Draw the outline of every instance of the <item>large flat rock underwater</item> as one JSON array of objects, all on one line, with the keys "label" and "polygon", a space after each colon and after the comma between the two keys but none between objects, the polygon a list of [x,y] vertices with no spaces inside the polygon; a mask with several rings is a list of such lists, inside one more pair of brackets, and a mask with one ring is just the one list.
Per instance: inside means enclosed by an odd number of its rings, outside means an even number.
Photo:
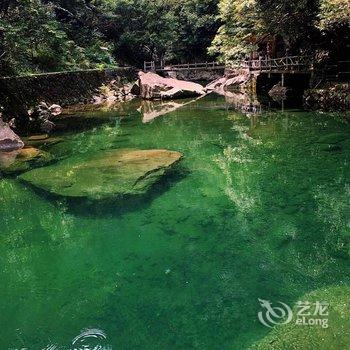
[{"label": "large flat rock underwater", "polygon": [[35,169],[27,172],[19,176],[21,180],[43,190],[55,195],[73,198],[80,198],[92,200],[108,200],[124,196],[128,197],[146,194],[156,182],[165,175],[167,171],[175,165],[182,158],[182,154],[176,151],[162,150],[115,149],[113,150],[105,150],[86,155],[84,159],[80,158],[70,158],[57,163],[53,165]]}]

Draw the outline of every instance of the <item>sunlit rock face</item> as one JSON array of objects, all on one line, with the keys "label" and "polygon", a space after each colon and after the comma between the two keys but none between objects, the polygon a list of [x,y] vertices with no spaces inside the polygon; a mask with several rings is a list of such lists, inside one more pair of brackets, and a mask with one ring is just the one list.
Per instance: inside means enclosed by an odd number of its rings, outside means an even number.
[{"label": "sunlit rock face", "polygon": [[0,118],[0,151],[12,151],[20,149],[24,147],[24,144],[20,137],[13,132],[7,123],[4,123]]},{"label": "sunlit rock face", "polygon": [[139,74],[139,80],[140,92],[141,98],[146,99],[156,99],[160,98],[167,99],[174,99],[191,97],[200,96],[205,94],[203,86],[199,84],[191,82],[176,79],[172,78],[166,78],[162,77],[157,74],[150,72],[147,73],[141,72]]},{"label": "sunlit rock face", "polygon": [[117,150],[108,150],[96,152],[83,161],[82,160],[70,159],[63,161],[54,165],[30,171],[21,175],[20,179],[50,193],[61,196],[79,198],[86,198],[94,200],[105,199],[112,199],[118,197],[145,194],[166,172],[170,168],[181,159],[182,153],[165,150],[143,150],[119,149]]},{"label": "sunlit rock face", "polygon": [[246,84],[247,84],[250,79],[250,76],[244,71],[232,71],[234,72],[229,72],[222,77],[219,78],[211,82],[205,87],[205,91],[210,92],[214,91],[222,95],[225,95],[227,91],[231,88],[242,88],[243,91]]}]

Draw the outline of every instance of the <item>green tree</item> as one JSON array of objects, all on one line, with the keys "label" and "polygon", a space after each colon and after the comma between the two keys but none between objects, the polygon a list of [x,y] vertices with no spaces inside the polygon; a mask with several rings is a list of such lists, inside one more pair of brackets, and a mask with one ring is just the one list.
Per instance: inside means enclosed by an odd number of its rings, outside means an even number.
[{"label": "green tree", "polygon": [[318,35],[315,27],[319,6],[319,0],[300,0],[296,1],[282,0],[257,0],[257,8],[264,32],[270,35],[278,35],[282,37],[286,45],[292,51],[298,52],[300,49],[305,50],[314,42],[314,38]]},{"label": "green tree", "polygon": [[262,39],[278,37],[282,39],[286,48],[292,53],[306,52],[315,50],[315,46],[319,41],[319,31],[316,26],[317,16],[319,12],[319,0],[300,0],[296,1],[282,0],[220,0],[219,8],[222,24],[211,46],[210,51],[219,54],[221,60],[226,61],[240,57],[258,48],[256,44]]},{"label": "green tree", "polygon": [[[56,4],[49,2],[47,4],[40,0],[19,0],[2,5],[0,15],[0,31],[1,39],[0,68],[2,74],[11,74],[81,68],[91,68],[103,64],[112,63],[109,53],[102,47],[107,45],[101,39],[101,35],[95,31],[93,35],[89,35],[86,28],[82,25],[74,28],[75,20],[71,19],[67,20],[59,16]],[[84,38],[78,41],[79,37]]]},{"label": "green tree", "polygon": [[255,37],[263,33],[262,22],[259,16],[257,4],[256,0],[221,0],[219,6],[219,14],[222,24],[217,33],[209,50],[210,54],[218,54],[221,61],[229,61],[241,57],[257,48],[254,41]]},{"label": "green tree", "polygon": [[147,0],[120,0],[115,2],[113,11],[114,16],[107,21],[105,33],[109,39],[115,42],[115,56],[122,60],[134,64],[141,65],[144,60],[191,61],[198,59],[203,59],[207,57],[207,50],[218,28],[217,11],[218,0],[156,0],[151,2]]},{"label": "green tree", "polygon": [[328,59],[335,61],[344,59],[349,59],[350,43],[350,8],[348,0],[321,0],[320,10],[318,15],[317,28],[321,31],[320,50],[321,48]]},{"label": "green tree", "polygon": [[208,54],[207,50],[211,43],[219,27],[218,10],[218,0],[184,0],[182,1],[174,1],[174,11],[177,24],[177,35],[174,42],[172,43],[171,52],[172,58],[177,61],[186,61],[204,60],[208,59]]},{"label": "green tree", "polygon": [[113,10],[113,17],[109,19],[105,31],[105,35],[109,40],[113,40],[115,47],[115,56],[121,61],[135,64],[139,64],[145,60],[159,60],[164,58],[176,35],[176,21],[170,5],[161,0],[156,0],[151,2],[147,0],[120,0],[115,3]]}]

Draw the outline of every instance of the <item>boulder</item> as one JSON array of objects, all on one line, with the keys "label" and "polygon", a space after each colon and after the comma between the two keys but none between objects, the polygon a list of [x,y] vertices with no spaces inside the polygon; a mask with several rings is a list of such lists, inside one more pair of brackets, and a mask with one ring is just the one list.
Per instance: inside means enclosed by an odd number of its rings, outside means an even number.
[{"label": "boulder", "polygon": [[98,88],[97,95],[94,95],[91,102],[95,105],[102,105],[110,107],[119,102],[125,102],[133,99],[137,95],[139,95],[139,88],[137,82],[133,83],[128,83],[123,85],[119,78],[119,80],[113,80],[107,83]]},{"label": "boulder", "polygon": [[54,129],[55,124],[50,120],[56,117],[62,113],[62,107],[56,104],[50,106],[45,102],[40,102],[38,106],[37,106],[32,110],[28,111],[30,119],[39,130],[39,128],[43,131],[48,133]]},{"label": "boulder", "polygon": [[49,107],[49,110],[52,116],[57,116],[61,114],[63,110],[62,107],[56,104],[54,104]]},{"label": "boulder", "polygon": [[0,118],[0,151],[7,151],[9,152],[20,149],[24,147],[24,144],[20,137],[13,132],[7,123],[3,122]]},{"label": "boulder", "polygon": [[247,80],[247,76],[242,74],[229,78],[227,78],[226,83],[225,81],[224,86],[225,88],[237,85],[240,85],[246,82]]},{"label": "boulder", "polygon": [[62,113],[62,107],[56,104],[54,104],[50,106],[45,102],[40,102],[34,109],[29,111],[29,114],[32,118],[42,120],[47,120]]},{"label": "boulder", "polygon": [[193,92],[191,91],[175,88],[173,88],[167,91],[162,91],[160,94],[161,98],[164,99],[171,100],[185,98],[189,98],[193,97]]},{"label": "boulder", "polygon": [[227,80],[227,78],[226,77],[222,77],[220,78],[215,80],[209,83],[205,88],[206,91],[214,91],[220,88],[221,87],[223,87]]},{"label": "boulder", "polygon": [[280,101],[286,99],[287,95],[287,88],[282,86],[283,85],[279,82],[280,83],[275,84],[268,93],[271,98],[276,101]]},{"label": "boulder", "polygon": [[107,150],[95,152],[83,160],[81,159],[70,158],[51,166],[35,169],[21,175],[19,178],[23,181],[48,192],[55,195],[73,198],[82,198],[94,200],[107,199],[112,199],[125,196],[141,195],[147,193],[152,186],[165,174],[167,170],[181,159],[182,153],[165,150],[148,150],[118,149],[116,150]]},{"label": "boulder", "polygon": [[227,90],[233,87],[240,87],[242,86],[249,81],[249,75],[245,72],[230,72],[225,75],[225,76],[215,80],[210,83],[205,87],[205,91],[209,92],[213,91],[217,93],[222,94],[224,95]]},{"label": "boulder", "polygon": [[199,84],[191,82],[176,79],[172,78],[166,78],[162,77],[157,74],[150,72],[147,73],[141,72],[139,74],[139,80],[140,92],[141,98],[146,99],[156,99],[161,98],[168,99],[183,98],[200,96],[205,94],[203,86]]}]

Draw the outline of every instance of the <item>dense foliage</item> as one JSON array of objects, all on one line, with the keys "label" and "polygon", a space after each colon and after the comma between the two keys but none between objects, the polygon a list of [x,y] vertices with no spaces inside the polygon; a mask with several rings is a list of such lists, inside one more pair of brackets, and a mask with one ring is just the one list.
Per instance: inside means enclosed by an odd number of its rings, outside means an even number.
[{"label": "dense foliage", "polygon": [[217,12],[217,0],[153,0],[45,0],[7,0],[0,3],[0,70],[2,74],[19,74],[19,73],[102,67],[114,65],[118,62],[141,66],[144,60],[170,60],[183,61],[207,58],[207,49],[218,28]]},{"label": "dense foliage", "polygon": [[320,47],[334,60],[345,59],[349,59],[350,53],[350,8],[348,0],[321,0],[319,15],[318,13],[317,26],[322,34],[320,42]]},{"label": "dense foliage", "polygon": [[216,17],[217,7],[217,0],[157,0],[153,1],[145,0],[121,0],[115,2],[113,9],[114,18],[105,30],[106,35],[115,45],[115,56],[124,61],[139,64],[146,60],[167,60],[186,61],[198,59],[204,59],[207,55],[207,48],[210,44],[218,27],[218,22]]},{"label": "dense foliage", "polygon": [[[48,2],[37,0],[17,0],[4,2],[0,8],[0,54],[1,58],[0,65],[1,71],[6,74],[82,68],[91,68],[100,65],[114,63],[108,51],[108,45],[104,42],[101,34],[96,30],[93,12],[87,7],[78,6],[83,0],[68,1],[60,0]],[[76,7],[72,5],[76,2]]]},{"label": "dense foliage", "polygon": [[284,48],[292,53],[307,52],[319,52],[324,56],[346,57],[349,46],[349,34],[350,12],[347,0],[204,0],[1,0],[0,5],[0,75],[33,72],[106,67],[121,64],[131,64],[141,67],[144,60],[161,60],[181,62],[211,59],[210,55],[223,61],[227,61],[245,55],[258,48],[261,42],[278,37]]},{"label": "dense foliage", "polygon": [[[210,51],[219,55],[220,59],[225,61],[241,57],[253,50],[257,50],[259,46],[259,40],[280,37],[283,42],[285,49],[292,53],[302,52],[311,53],[326,49],[326,56],[331,52],[336,55],[343,55],[349,48],[350,8],[347,0],[300,0],[296,1],[278,0],[220,0],[219,5],[220,18],[222,23],[214,40]],[[341,40],[341,47],[339,46]]]}]

